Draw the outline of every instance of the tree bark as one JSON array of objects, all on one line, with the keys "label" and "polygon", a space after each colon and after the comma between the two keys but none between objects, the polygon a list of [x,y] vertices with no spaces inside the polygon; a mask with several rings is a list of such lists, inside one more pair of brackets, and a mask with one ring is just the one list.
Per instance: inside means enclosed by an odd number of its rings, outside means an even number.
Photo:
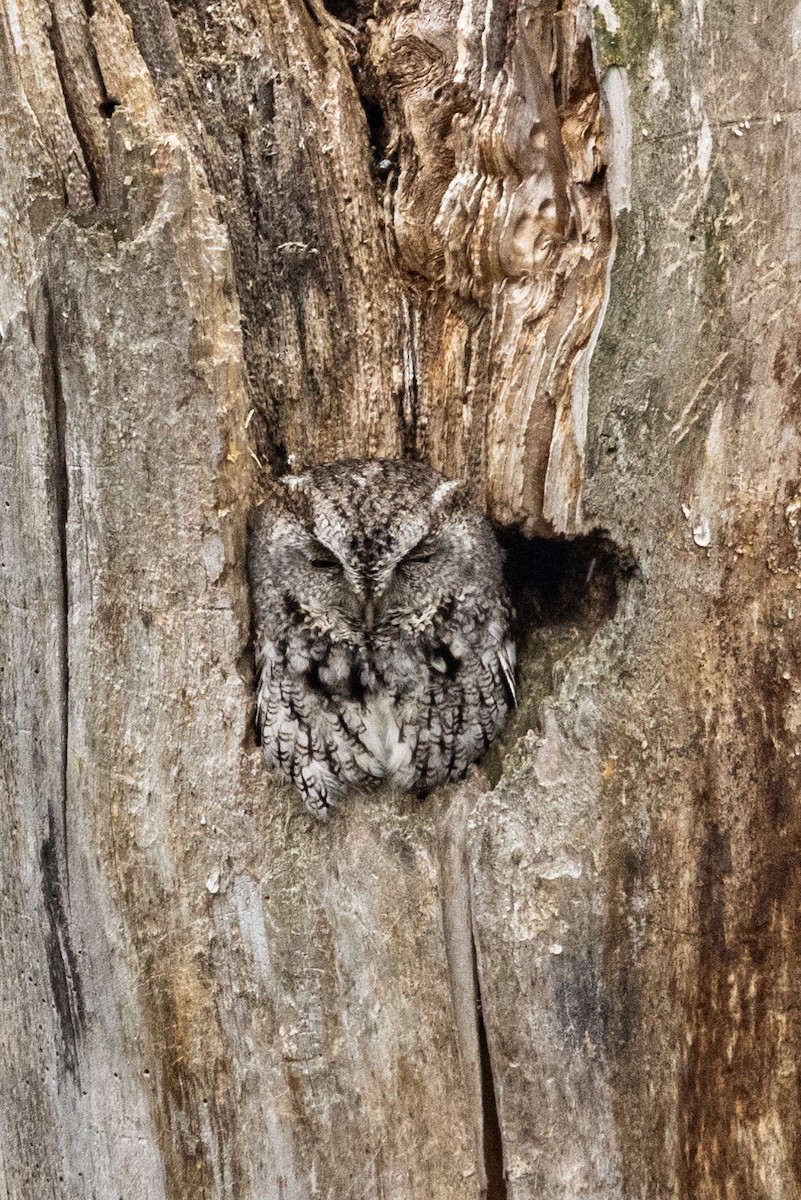
[{"label": "tree bark", "polygon": [[[801,1189],[799,971],[799,493],[798,20],[794,5],[556,0],[500,4],[367,0],[0,0],[0,479],[0,750],[3,833],[0,843],[0,1180],[8,1197],[282,1200],[576,1200],[791,1200]],[[327,825],[311,821],[293,791],[265,772],[253,734],[253,674],[245,552],[248,518],[271,473],[357,453],[417,456],[468,482],[508,542],[521,615],[521,703],[500,746],[465,780],[422,803],[390,792],[344,803]]]}]

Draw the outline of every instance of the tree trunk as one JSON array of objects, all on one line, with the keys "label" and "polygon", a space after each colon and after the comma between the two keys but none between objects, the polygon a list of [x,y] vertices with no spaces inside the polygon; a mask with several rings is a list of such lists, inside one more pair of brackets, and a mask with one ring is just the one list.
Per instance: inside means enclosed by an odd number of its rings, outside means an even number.
[{"label": "tree trunk", "polygon": [[[0,344],[1,600],[0,1181],[10,1199],[274,1200],[576,1200],[786,1200],[801,1191],[800,864],[799,482],[799,21],[793,4],[521,0],[517,4],[290,0],[0,0]],[[424,803],[390,792],[346,802],[325,825],[308,818],[292,790],[265,772],[253,733],[254,688],[245,553],[248,517],[271,473],[357,453],[418,457],[469,483],[505,538],[521,621],[521,707],[485,765]]]}]

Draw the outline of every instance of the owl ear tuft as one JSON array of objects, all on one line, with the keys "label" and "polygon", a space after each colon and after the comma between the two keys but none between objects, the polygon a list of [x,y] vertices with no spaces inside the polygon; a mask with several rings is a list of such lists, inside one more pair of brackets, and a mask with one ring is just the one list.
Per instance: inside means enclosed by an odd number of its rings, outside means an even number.
[{"label": "owl ear tuft", "polygon": [[458,480],[444,481],[438,485],[433,494],[432,499],[432,505],[436,507],[442,504],[445,499],[462,486],[462,482]]}]

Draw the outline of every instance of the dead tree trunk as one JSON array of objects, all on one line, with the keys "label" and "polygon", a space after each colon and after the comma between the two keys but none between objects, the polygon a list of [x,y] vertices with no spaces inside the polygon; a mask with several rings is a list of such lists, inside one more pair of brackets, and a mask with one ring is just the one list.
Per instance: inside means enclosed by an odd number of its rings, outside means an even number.
[{"label": "dead tree trunk", "polygon": [[[793,4],[521,0],[517,4],[412,0],[4,0],[0,5],[0,171],[1,799],[0,1191],[12,1199],[274,1200],[535,1200],[791,1200],[801,1189],[800,875],[799,474],[799,21]],[[464,782],[423,804],[391,793],[345,805],[327,826],[314,825],[290,790],[265,774],[255,742],[245,528],[266,473],[351,454],[414,455],[469,481],[506,537],[523,630],[520,708],[500,749]]]}]

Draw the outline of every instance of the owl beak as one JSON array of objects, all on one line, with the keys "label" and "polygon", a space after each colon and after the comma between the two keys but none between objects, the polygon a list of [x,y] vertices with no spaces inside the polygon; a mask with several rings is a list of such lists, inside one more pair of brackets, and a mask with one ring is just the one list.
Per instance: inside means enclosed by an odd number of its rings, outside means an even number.
[{"label": "owl beak", "polygon": [[372,630],[375,624],[376,610],[376,605],[373,597],[368,597],[365,601],[363,609],[363,617],[364,625],[367,630]]}]

